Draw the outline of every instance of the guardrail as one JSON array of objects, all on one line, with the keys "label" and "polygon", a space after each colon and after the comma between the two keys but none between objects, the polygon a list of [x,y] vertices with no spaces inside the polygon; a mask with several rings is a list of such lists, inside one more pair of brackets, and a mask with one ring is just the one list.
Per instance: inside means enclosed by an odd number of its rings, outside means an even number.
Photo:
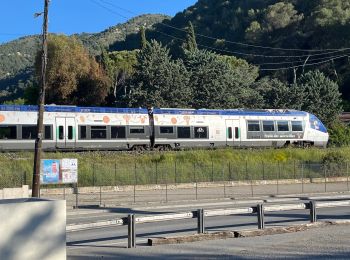
[{"label": "guardrail", "polygon": [[209,210],[199,209],[195,211],[184,212],[168,214],[164,214],[148,216],[136,217],[135,214],[130,214],[126,217],[112,220],[100,221],[86,224],[72,225],[67,225],[67,231],[75,231],[87,229],[98,228],[113,225],[121,226],[124,225],[128,225],[128,248],[134,248],[136,245],[136,235],[135,228],[136,224],[140,224],[158,222],[178,220],[186,219],[197,218],[197,231],[199,235],[205,232],[205,217],[226,216],[245,214],[257,214],[257,221],[258,229],[265,229],[265,212],[272,212],[296,210],[302,210],[309,209],[310,220],[311,224],[317,221],[317,209],[324,208],[350,206],[350,200],[344,200],[342,201],[331,201],[321,202],[311,201],[304,203],[298,203],[282,205],[268,205],[260,204],[250,207],[226,209],[219,209]]}]

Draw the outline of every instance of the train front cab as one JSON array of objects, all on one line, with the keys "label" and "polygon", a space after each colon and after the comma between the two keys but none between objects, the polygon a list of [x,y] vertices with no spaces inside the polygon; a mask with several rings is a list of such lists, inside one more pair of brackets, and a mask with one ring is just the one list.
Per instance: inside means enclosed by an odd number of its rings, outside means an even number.
[{"label": "train front cab", "polygon": [[307,132],[307,139],[312,141],[314,146],[326,148],[329,139],[329,135],[327,130],[323,123],[316,116],[312,114],[309,114],[309,128]]}]

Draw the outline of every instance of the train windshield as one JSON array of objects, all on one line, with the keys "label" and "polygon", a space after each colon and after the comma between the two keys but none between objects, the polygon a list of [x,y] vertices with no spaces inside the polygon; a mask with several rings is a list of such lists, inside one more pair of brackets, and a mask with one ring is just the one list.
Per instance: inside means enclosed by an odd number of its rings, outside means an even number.
[{"label": "train windshield", "polygon": [[309,118],[310,126],[311,128],[317,130],[321,132],[327,133],[327,130],[323,123],[314,115],[310,114],[310,120]]}]

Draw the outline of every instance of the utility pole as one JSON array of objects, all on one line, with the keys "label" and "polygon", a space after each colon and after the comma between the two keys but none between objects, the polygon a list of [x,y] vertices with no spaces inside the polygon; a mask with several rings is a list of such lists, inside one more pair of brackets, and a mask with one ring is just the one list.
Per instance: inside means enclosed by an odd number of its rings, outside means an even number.
[{"label": "utility pole", "polygon": [[41,163],[42,143],[44,128],[43,121],[44,113],[46,81],[47,56],[47,47],[48,25],[48,14],[49,0],[45,0],[44,9],[43,31],[42,40],[42,57],[41,80],[41,87],[39,101],[38,99],[39,105],[37,125],[37,137],[35,143],[34,165],[33,170],[32,195],[32,197],[39,197],[40,187],[40,169]]}]

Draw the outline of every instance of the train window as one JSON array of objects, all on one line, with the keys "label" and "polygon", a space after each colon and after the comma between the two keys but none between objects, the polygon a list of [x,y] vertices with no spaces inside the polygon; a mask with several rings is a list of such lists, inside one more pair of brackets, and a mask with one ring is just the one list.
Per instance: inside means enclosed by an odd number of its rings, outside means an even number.
[{"label": "train window", "polygon": [[107,127],[105,126],[91,126],[91,139],[106,139],[107,137]]},{"label": "train window", "polygon": [[22,126],[22,139],[36,139],[37,135],[37,126],[33,125],[29,125],[31,126]]},{"label": "train window", "polygon": [[114,139],[119,139],[126,138],[126,127],[124,126],[111,126],[111,138]]},{"label": "train window", "polygon": [[17,127],[15,126],[8,126],[2,125],[4,126],[0,126],[0,139],[16,139],[17,137]]},{"label": "train window", "polygon": [[87,139],[87,127],[85,126],[79,126],[79,135],[80,133],[79,139]]},{"label": "train window", "polygon": [[160,134],[173,134],[174,132],[174,128],[171,126],[161,126],[160,129]]},{"label": "train window", "polygon": [[259,121],[248,121],[248,132],[256,132],[260,131],[260,125]]},{"label": "train window", "polygon": [[177,137],[180,138],[191,138],[191,132],[190,127],[177,127]]},{"label": "train window", "polygon": [[[48,140],[52,140],[52,125],[45,125],[44,128],[44,139]],[[23,130],[22,131],[23,133]]]},{"label": "train window", "polygon": [[72,126],[68,126],[68,140],[72,140],[73,138],[73,127]]},{"label": "train window", "polygon": [[58,136],[60,140],[63,140],[64,138],[64,127],[63,126],[59,126],[59,130],[58,128],[59,133]]},{"label": "train window", "polygon": [[275,121],[264,121],[262,122],[263,124],[263,131],[270,132],[275,131],[274,122]]},{"label": "train window", "polygon": [[289,126],[288,121],[277,121],[277,123],[278,131],[282,132],[286,132],[289,131]]},{"label": "train window", "polygon": [[232,139],[233,135],[232,134],[232,127],[228,127],[227,132],[228,130],[228,138],[231,139]]},{"label": "train window", "polygon": [[302,121],[293,121],[291,122],[292,126],[292,131],[299,131],[299,132],[303,131],[303,128]]},{"label": "train window", "polygon": [[143,126],[141,127],[130,127],[130,134],[144,134],[144,128]]},{"label": "train window", "polygon": [[194,138],[204,139],[208,138],[208,127],[194,127]]}]

